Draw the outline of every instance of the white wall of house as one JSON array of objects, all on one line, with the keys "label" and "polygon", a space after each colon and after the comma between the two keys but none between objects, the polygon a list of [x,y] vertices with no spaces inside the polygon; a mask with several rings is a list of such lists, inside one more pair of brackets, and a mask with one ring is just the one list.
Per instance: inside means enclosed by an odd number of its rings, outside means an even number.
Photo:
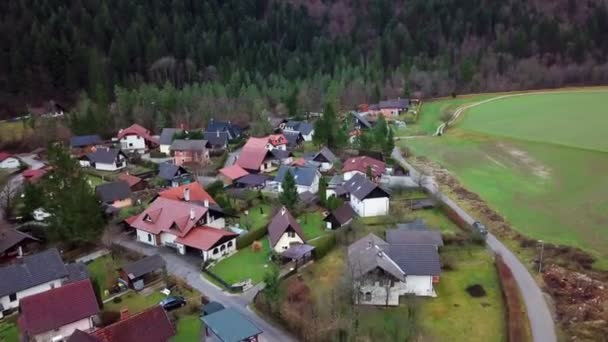
[{"label": "white wall of house", "polygon": [[148,244],[154,246],[156,246],[156,239],[155,235],[142,230],[136,229],[136,237],[137,241]]},{"label": "white wall of house", "polygon": [[343,175],[344,181],[347,181],[351,179],[354,175],[359,174],[364,175],[365,177],[365,173],[359,171],[353,170],[355,171],[349,171],[344,173]]},{"label": "white wall of house", "polygon": [[399,305],[399,297],[407,294],[411,294],[417,296],[436,297],[437,295],[433,288],[432,276],[405,276],[405,282],[399,282],[395,281],[389,289],[387,299],[387,289],[384,285],[377,281],[373,284],[363,284],[356,282],[354,287],[359,290],[358,300],[358,304],[365,305],[384,305],[395,306]]},{"label": "white wall of house", "polygon": [[186,253],[186,249],[184,245],[179,243],[176,243],[177,236],[173,234],[166,232],[161,232],[160,235],[160,244],[164,246],[169,246],[167,247],[175,248],[178,252],[179,254],[183,255]]},{"label": "white wall of house", "polygon": [[166,145],[165,144],[161,144],[159,147],[159,150],[161,153],[165,153],[166,155],[170,155],[170,144]]},{"label": "white wall of house", "polygon": [[320,164],[320,170],[323,172],[331,170],[333,167],[333,163],[325,162],[324,162]]},{"label": "white wall of house", "polygon": [[5,310],[13,309],[18,307],[20,299],[29,296],[44,292],[56,287],[61,287],[63,279],[56,279],[27,289],[16,293],[16,299],[13,301],[10,300],[10,296],[8,295],[0,298],[0,303]]},{"label": "white wall of house", "polygon": [[90,167],[91,165],[89,161],[87,160],[79,160],[79,163],[81,167]]},{"label": "white wall of house", "polygon": [[[59,328],[35,335],[30,339],[36,342],[43,342],[64,341],[77,329],[84,331],[90,331],[93,327],[92,317],[88,317],[72,323],[70,323]],[[63,340],[59,338],[63,336]]]},{"label": "white wall of house", "polygon": [[281,237],[277,243],[273,248],[277,253],[281,253],[286,250],[292,245],[290,244],[299,243],[304,243],[303,239],[297,234],[293,233],[293,236],[290,237],[288,232],[285,232]]},{"label": "white wall of house", "polygon": [[119,167],[115,164],[117,163],[108,164],[102,163],[95,163],[95,169],[105,171],[115,171],[126,167],[126,162],[123,162],[121,167]]},{"label": "white wall of house", "polygon": [[350,204],[354,211],[361,217],[367,217],[388,215],[390,202],[388,197],[374,198],[366,199],[362,201],[355,196],[351,195]]},{"label": "white wall of house", "polygon": [[131,134],[129,134],[120,139],[120,143],[121,147],[122,150],[131,151],[144,152],[146,149],[145,139],[142,137],[137,135]]},{"label": "white wall of house", "polygon": [[276,145],[276,146],[270,143],[267,143],[266,148],[266,149],[270,151],[271,150],[275,149],[279,150],[283,150],[283,151],[287,150],[287,145],[285,144]]},{"label": "white wall of house", "polygon": [[0,162],[0,169],[8,169],[19,168],[20,164],[18,159],[13,157],[9,157]]},{"label": "white wall of house", "polygon": [[212,227],[215,228],[225,228],[225,219],[222,217],[214,219],[216,220],[211,221],[209,220],[209,216],[208,218],[206,226]]},{"label": "white wall of house", "polygon": [[314,130],[313,130],[308,134],[306,135],[302,134],[304,141],[308,142],[313,140]]},{"label": "white wall of house", "polygon": [[202,251],[202,256],[204,261],[211,259],[212,260],[216,260],[225,257],[229,256],[237,251],[236,244],[236,238],[234,238],[218,246],[217,246],[210,250],[206,251]]}]

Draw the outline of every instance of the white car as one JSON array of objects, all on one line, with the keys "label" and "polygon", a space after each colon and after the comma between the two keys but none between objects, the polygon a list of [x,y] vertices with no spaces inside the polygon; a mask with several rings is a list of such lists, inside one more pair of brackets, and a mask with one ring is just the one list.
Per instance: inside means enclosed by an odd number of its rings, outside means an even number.
[{"label": "white car", "polygon": [[51,216],[51,214],[47,212],[42,208],[39,208],[35,210],[34,211],[32,214],[33,219],[37,221],[43,221],[49,217]]}]

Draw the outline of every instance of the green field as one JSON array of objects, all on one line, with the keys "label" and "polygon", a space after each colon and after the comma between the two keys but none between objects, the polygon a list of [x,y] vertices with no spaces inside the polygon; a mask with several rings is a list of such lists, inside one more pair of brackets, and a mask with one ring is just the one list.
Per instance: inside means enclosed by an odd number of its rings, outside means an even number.
[{"label": "green field", "polygon": [[579,247],[590,252],[598,258],[597,267],[608,268],[608,235],[604,232],[608,219],[608,155],[608,139],[602,136],[602,130],[607,129],[608,119],[600,110],[608,104],[608,92],[593,91],[530,95],[496,100],[475,107],[464,113],[464,117],[442,137],[429,137],[413,139],[399,144],[410,147],[416,155],[427,156],[449,170],[470,190],[477,193],[510,222],[518,230],[530,238]]}]

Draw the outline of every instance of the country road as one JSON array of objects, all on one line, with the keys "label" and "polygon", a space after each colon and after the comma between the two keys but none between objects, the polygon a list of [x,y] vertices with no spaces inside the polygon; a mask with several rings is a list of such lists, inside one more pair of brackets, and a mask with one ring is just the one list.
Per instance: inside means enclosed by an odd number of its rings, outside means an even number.
[{"label": "country road", "polygon": [[[539,342],[553,342],[557,341],[554,322],[551,313],[540,288],[532,276],[518,258],[501,242],[496,237],[489,233],[486,240],[486,244],[493,252],[502,256],[505,263],[511,270],[520,290],[526,309],[532,332],[533,340]],[[421,184],[431,193],[457,213],[463,220],[472,225],[476,220],[471,216],[456,203],[440,191],[433,178],[429,176],[424,176]],[[392,152],[391,156],[410,170],[410,176],[414,179],[421,177],[420,173],[408,162],[403,157],[397,146]]]}]

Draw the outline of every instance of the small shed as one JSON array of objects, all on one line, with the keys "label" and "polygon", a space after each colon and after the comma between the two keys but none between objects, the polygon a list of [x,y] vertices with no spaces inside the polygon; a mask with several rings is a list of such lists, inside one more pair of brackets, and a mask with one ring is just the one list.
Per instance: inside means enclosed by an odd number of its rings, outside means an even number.
[{"label": "small shed", "polygon": [[300,266],[305,264],[312,259],[312,254],[315,248],[316,247],[306,244],[295,244],[291,246],[281,254],[281,258],[286,262],[293,262],[296,269]]},{"label": "small shed", "polygon": [[235,342],[246,341],[255,342],[259,341],[259,335],[262,334],[262,330],[248,319],[233,308],[229,308],[201,317],[201,319],[205,324],[205,332],[206,336],[215,336],[219,341],[226,342]]},{"label": "small shed", "polygon": [[165,263],[163,259],[160,255],[151,255],[153,256],[148,256],[124,266],[119,270],[120,278],[128,283],[129,287],[135,290],[142,290],[147,285],[159,279],[164,272],[165,267]]},{"label": "small shed", "polygon": [[324,218],[324,220],[326,223],[326,229],[334,229],[342,227],[347,225],[351,223],[356,214],[349,203],[344,203],[339,207],[337,208]]}]

